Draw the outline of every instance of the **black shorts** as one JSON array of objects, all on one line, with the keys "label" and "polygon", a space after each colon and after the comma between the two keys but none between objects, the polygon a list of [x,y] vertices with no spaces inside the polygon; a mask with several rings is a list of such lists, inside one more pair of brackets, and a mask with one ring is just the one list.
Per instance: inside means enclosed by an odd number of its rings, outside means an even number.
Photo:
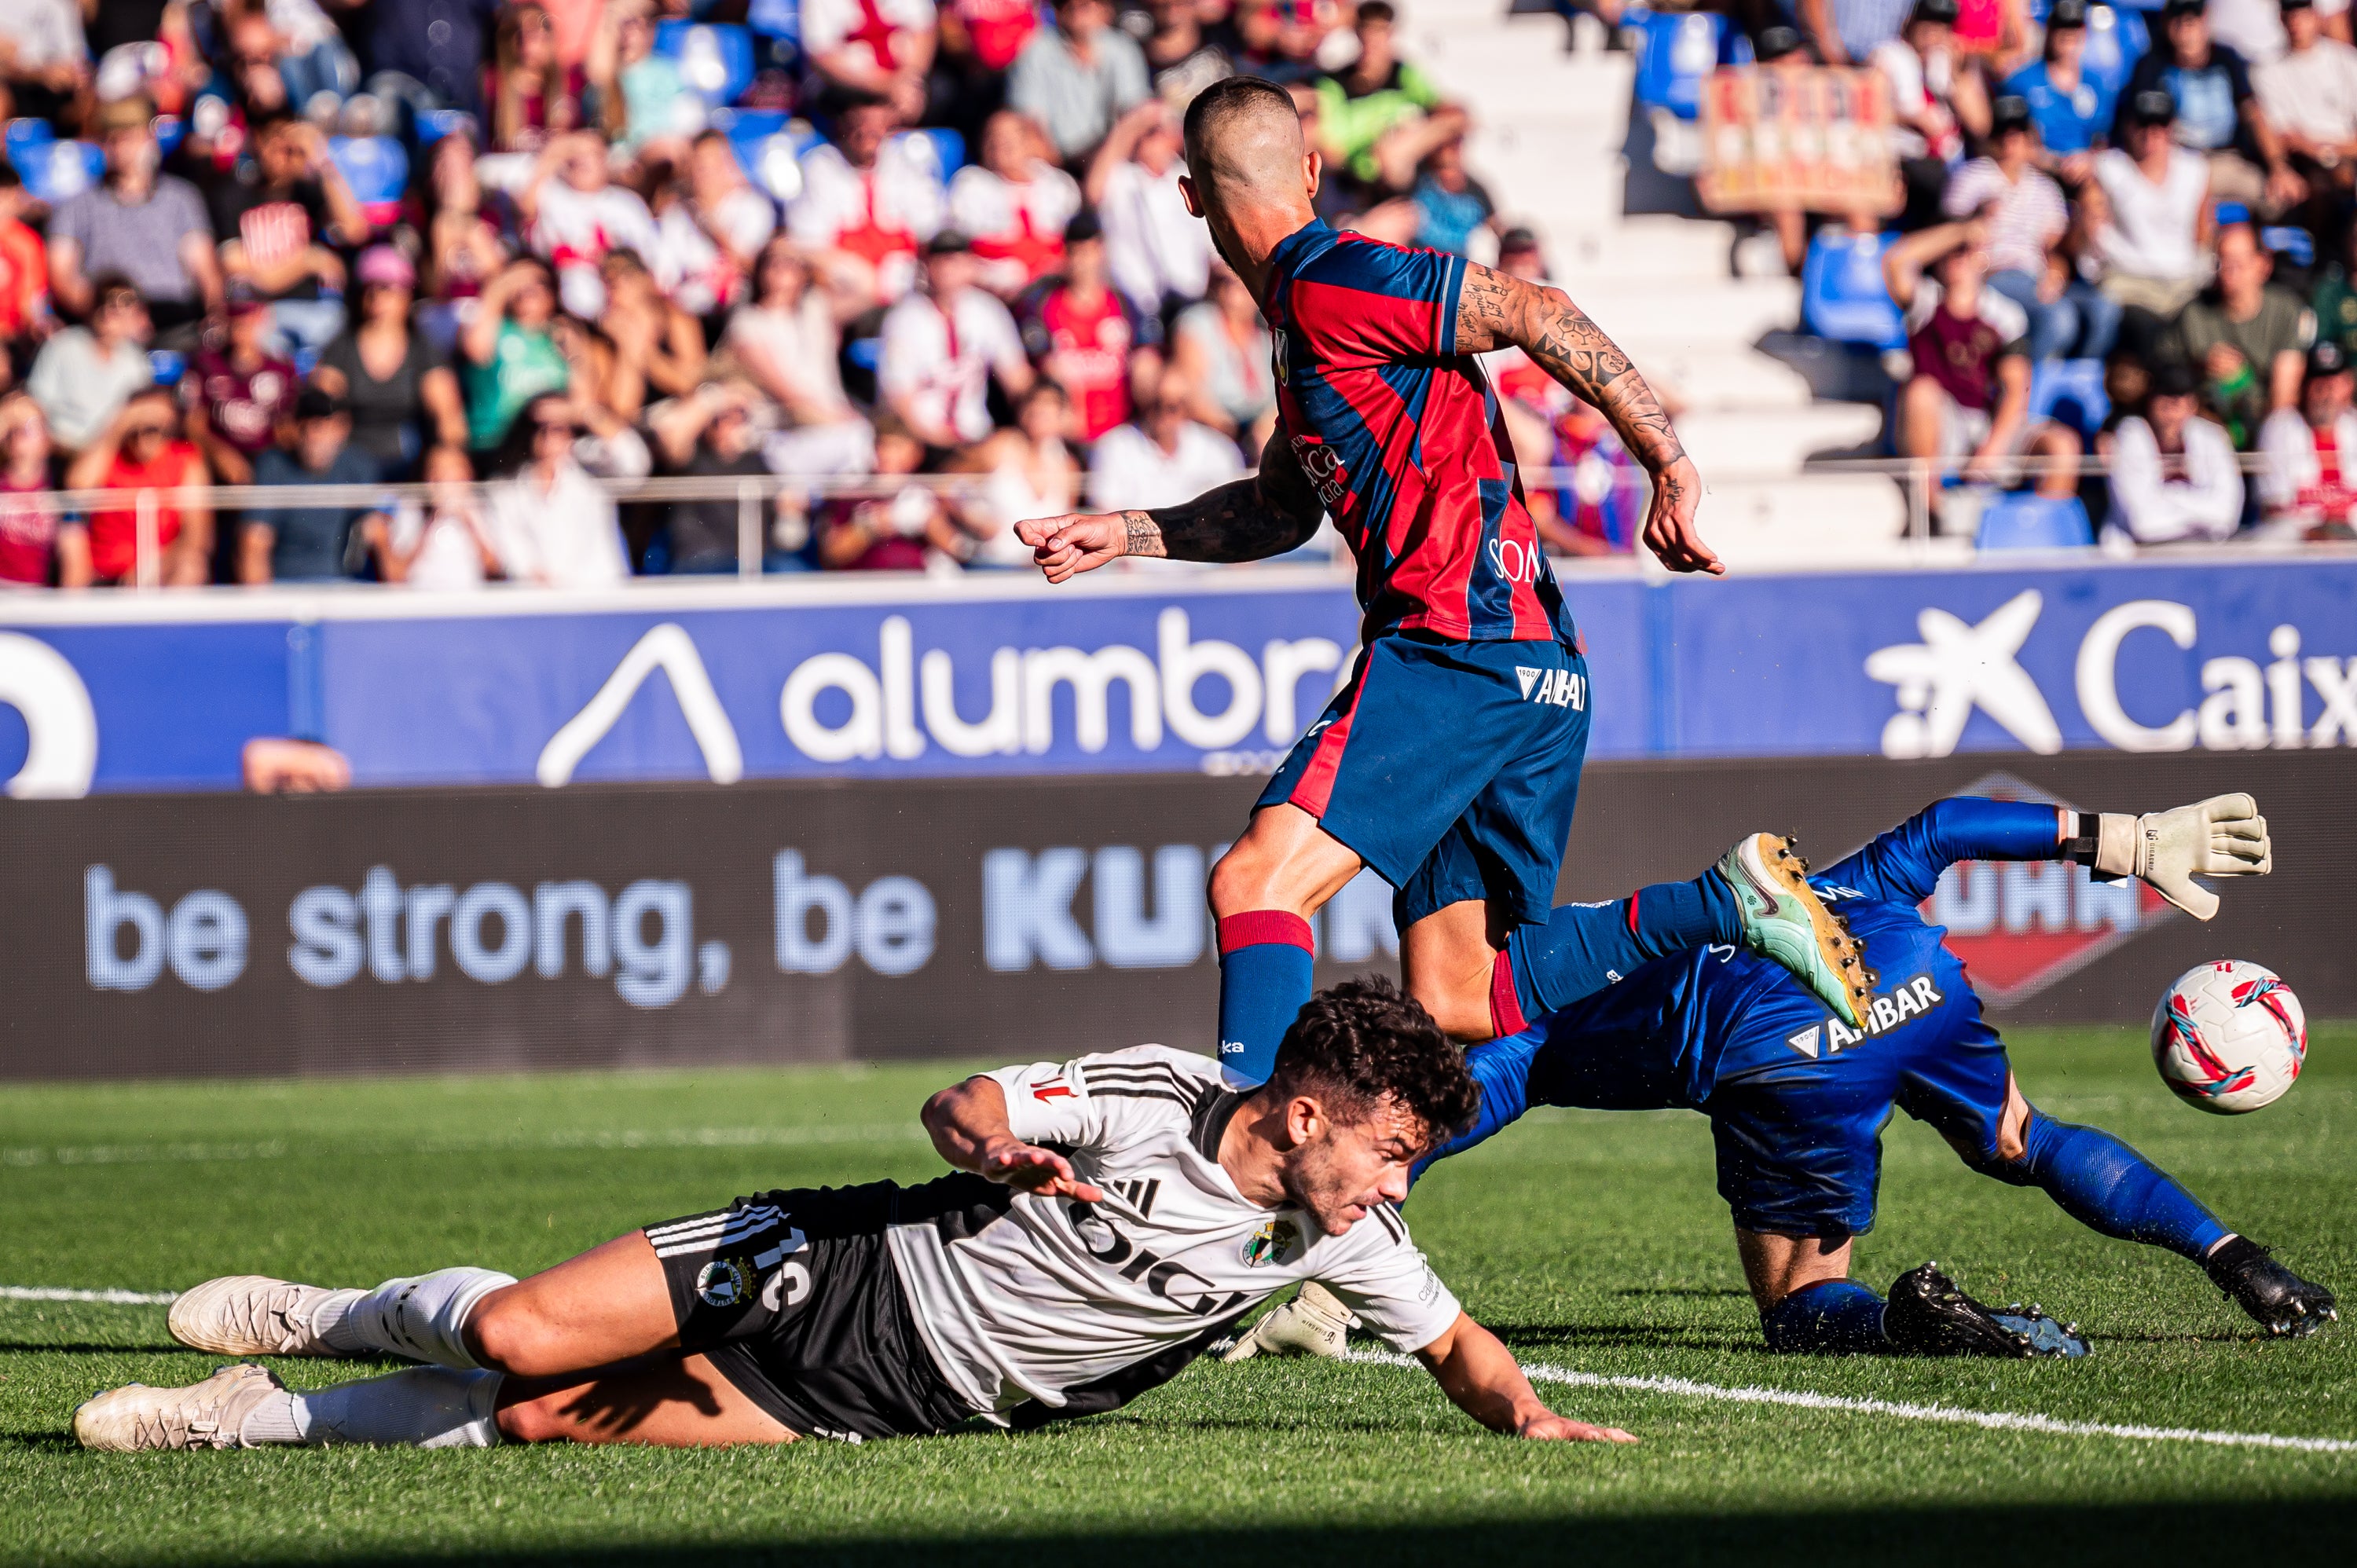
[{"label": "black shorts", "polygon": [[917,1329],[884,1235],[888,1226],[935,1206],[905,1201],[945,1184],[914,1189],[882,1181],[854,1187],[777,1190],[737,1199],[726,1208],[643,1228],[662,1263],[683,1349],[704,1354],[727,1380],[782,1424],[798,1434],[852,1440],[941,1433],[979,1413],[947,1384]]}]

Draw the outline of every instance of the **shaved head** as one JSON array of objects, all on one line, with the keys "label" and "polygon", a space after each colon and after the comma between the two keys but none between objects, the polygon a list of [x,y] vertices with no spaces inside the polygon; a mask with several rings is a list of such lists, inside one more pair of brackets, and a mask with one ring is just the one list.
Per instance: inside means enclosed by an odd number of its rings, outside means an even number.
[{"label": "shaved head", "polygon": [[1184,119],[1184,138],[1188,172],[1179,184],[1191,210],[1207,220],[1216,248],[1259,300],[1265,280],[1265,260],[1279,242],[1315,220],[1314,200],[1321,176],[1318,154],[1306,147],[1299,113],[1287,91],[1262,79],[1238,76],[1218,81],[1193,98]]}]

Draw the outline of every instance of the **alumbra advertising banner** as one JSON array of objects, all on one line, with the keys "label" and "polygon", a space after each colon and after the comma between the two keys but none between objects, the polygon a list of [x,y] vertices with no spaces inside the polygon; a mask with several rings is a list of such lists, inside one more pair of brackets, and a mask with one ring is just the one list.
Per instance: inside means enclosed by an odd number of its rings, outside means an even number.
[{"label": "alumbra advertising banner", "polygon": [[[311,736],[343,750],[363,786],[1185,772],[1265,773],[1326,702],[1353,660],[1358,615],[1346,588],[1321,573],[1235,570],[1140,575],[1051,589],[1025,575],[957,583],[651,585],[585,600],[523,591],[430,600],[385,592],[12,599],[0,605],[0,777],[17,796],[236,787],[240,747],[253,735]],[[2225,558],[2055,568],[1648,582],[1633,576],[1575,579],[1569,589],[1592,666],[1592,757],[2043,756],[2075,750],[2152,753],[2336,748],[2357,743],[2357,560]]]},{"label": "alumbra advertising banner", "polygon": [[[1209,1048],[1213,1037],[1217,966],[1202,896],[1207,868],[1250,806],[1252,780],[1181,776],[1087,779],[941,780],[377,792],[285,800],[224,794],[0,803],[0,952],[5,952],[8,1005],[0,1011],[0,1078],[125,1077],[949,1057],[1038,1059],[1151,1040]],[[1608,898],[1650,881],[1691,875],[1747,829],[1797,831],[1822,865],[1943,794],[1987,791],[2099,809],[2154,810],[2238,788],[2256,793],[2275,829],[2277,874],[2228,889],[2224,914],[2203,926],[2129,884],[2098,886],[2072,865],[1958,866],[1930,900],[2000,1020],[2144,1020],[2168,981],[2208,958],[2247,957],[2277,968],[2319,1016],[2357,1015],[2357,970],[2346,961],[2346,885],[2357,842],[2335,757],[2035,757],[1998,771],[1980,760],[1599,764],[1587,779],[1559,896]],[[1396,963],[1389,891],[1370,874],[1348,887],[1318,921],[1321,983]]]}]

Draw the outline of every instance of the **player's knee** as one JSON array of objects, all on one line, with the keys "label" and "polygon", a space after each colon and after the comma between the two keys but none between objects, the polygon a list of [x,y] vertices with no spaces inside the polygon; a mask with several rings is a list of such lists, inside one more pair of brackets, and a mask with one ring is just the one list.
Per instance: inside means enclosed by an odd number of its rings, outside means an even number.
[{"label": "player's knee", "polygon": [[566,1369],[557,1350],[562,1331],[512,1286],[488,1294],[468,1317],[463,1332],[466,1343],[479,1366],[512,1374],[535,1375]]},{"label": "player's knee", "polygon": [[511,1443],[525,1444],[558,1441],[568,1435],[568,1428],[556,1405],[557,1395],[520,1401],[499,1409],[496,1419],[501,1439]]},{"label": "player's knee", "polygon": [[1409,994],[1427,1011],[1445,1034],[1458,1041],[1477,1043],[1495,1037],[1497,1032],[1492,1016],[1490,987],[1486,981],[1478,983],[1440,981],[1419,975]]},{"label": "player's knee", "polygon": [[1265,908],[1271,869],[1257,847],[1241,843],[1233,846],[1214,865],[1209,880],[1208,896],[1212,914],[1222,917]]}]

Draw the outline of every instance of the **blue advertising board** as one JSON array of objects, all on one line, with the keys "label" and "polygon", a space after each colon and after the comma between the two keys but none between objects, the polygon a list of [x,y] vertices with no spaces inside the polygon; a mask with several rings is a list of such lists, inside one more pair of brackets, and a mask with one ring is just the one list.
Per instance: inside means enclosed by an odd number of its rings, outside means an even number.
[{"label": "blue advertising board", "polygon": [[[582,599],[525,591],[436,598],[370,591],[21,598],[0,603],[0,777],[14,795],[237,787],[242,746],[258,735],[315,736],[348,755],[358,784],[382,786],[647,779],[1267,770],[1348,674],[1358,626],[1348,587],[1319,572],[1269,570],[1157,575],[1055,588],[1029,580],[650,585]],[[1591,757],[1945,756],[1961,752],[2306,748],[2357,744],[2357,559],[2209,557],[1903,573],[1755,575],[1724,582],[1579,576],[1568,585],[1593,672]]]}]

